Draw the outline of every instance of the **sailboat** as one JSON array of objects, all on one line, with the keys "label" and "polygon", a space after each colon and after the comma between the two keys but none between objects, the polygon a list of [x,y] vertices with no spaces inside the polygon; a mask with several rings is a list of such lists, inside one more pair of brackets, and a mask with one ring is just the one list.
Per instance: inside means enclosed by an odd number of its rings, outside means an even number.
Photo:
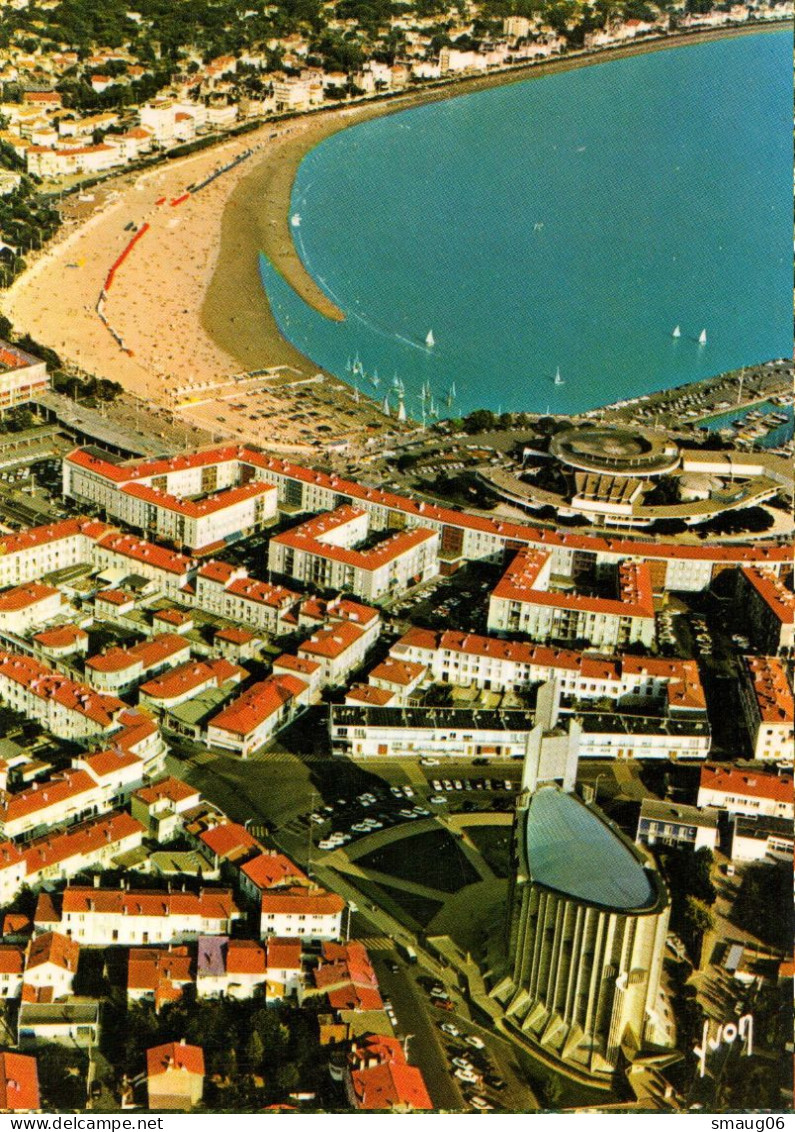
[{"label": "sailboat", "polygon": [[390,416],[389,395],[388,397],[388,393],[384,398],[382,405],[382,411],[386,416]]},{"label": "sailboat", "polygon": [[564,380],[561,375],[559,367],[558,367],[555,374],[554,383],[557,386],[564,384]]},{"label": "sailboat", "polygon": [[448,391],[446,400],[447,408],[451,408],[455,399],[456,395],[455,382],[450,387]]},{"label": "sailboat", "polygon": [[296,228],[300,227],[301,221],[301,217],[299,213],[294,213],[291,219],[291,225]]},{"label": "sailboat", "polygon": [[681,330],[679,325],[677,324],[672,332],[672,338],[679,338],[681,335]]},{"label": "sailboat", "polygon": [[398,421],[402,422],[406,422],[406,414],[404,401],[402,396],[400,396],[397,417]]},{"label": "sailboat", "polygon": [[698,341],[699,345],[705,345],[707,341],[707,334],[706,329],[702,329],[701,333],[700,333]]},{"label": "sailboat", "polygon": [[432,329],[429,329],[428,333],[425,340],[426,346],[430,348],[434,347],[435,341]]},{"label": "sailboat", "polygon": [[432,395],[430,399],[429,414],[430,419],[437,419],[439,414],[434,402]]},{"label": "sailboat", "polygon": [[376,389],[380,383],[380,378],[378,374],[377,369],[374,369],[373,373],[370,378],[372,384]]},{"label": "sailboat", "polygon": [[401,385],[400,380],[396,372],[393,376],[392,387],[396,392],[400,392]]}]

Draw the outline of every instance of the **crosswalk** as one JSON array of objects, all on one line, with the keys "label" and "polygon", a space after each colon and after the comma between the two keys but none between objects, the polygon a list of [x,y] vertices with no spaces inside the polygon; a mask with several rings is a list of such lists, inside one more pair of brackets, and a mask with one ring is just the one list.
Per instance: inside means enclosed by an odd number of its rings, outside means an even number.
[{"label": "crosswalk", "polygon": [[382,935],[380,936],[370,936],[359,939],[359,941],[369,952],[381,952],[395,950],[395,941],[387,936]]}]

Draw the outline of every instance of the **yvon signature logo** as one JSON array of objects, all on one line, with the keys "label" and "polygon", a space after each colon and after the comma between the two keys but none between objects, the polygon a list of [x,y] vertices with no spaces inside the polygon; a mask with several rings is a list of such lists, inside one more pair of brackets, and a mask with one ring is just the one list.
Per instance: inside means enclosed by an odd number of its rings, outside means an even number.
[{"label": "yvon signature logo", "polygon": [[718,1050],[722,1046],[732,1046],[738,1039],[741,1044],[741,1056],[751,1056],[753,1052],[753,1017],[750,1013],[740,1017],[736,1023],[730,1022],[719,1025],[714,1037],[711,1036],[711,1024],[709,1020],[704,1020],[701,1044],[695,1046],[693,1051],[699,1062],[699,1072],[701,1077],[705,1077],[707,1054]]}]

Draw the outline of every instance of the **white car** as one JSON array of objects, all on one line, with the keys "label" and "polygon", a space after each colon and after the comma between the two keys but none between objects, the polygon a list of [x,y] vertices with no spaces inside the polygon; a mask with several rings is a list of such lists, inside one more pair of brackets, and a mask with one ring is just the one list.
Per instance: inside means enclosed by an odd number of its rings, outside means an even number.
[{"label": "white car", "polygon": [[414,798],[414,790],[409,786],[407,785],[403,787],[403,793],[406,798]]},{"label": "white car", "polygon": [[463,790],[463,784],[461,780],[454,780],[453,785],[455,790]]},{"label": "white car", "polygon": [[437,792],[441,791],[443,787],[441,781],[437,780],[433,780],[431,783],[432,789]]},{"label": "white car", "polygon": [[448,1022],[444,1022],[439,1025],[440,1030],[454,1037],[460,1036],[461,1032],[453,1023]]},{"label": "white car", "polygon": [[431,757],[424,757],[420,759],[420,764],[424,766],[435,766],[439,765],[439,760],[435,758]]},{"label": "white car", "polygon": [[485,1049],[485,1043],[480,1038],[475,1035],[467,1035],[464,1039],[465,1042],[474,1048],[481,1050]]},{"label": "white car", "polygon": [[475,1096],[470,1098],[469,1102],[472,1106],[474,1108],[481,1112],[493,1111],[493,1106],[484,1098],[479,1096]]},{"label": "white car", "polygon": [[359,833],[365,833],[370,832],[370,827],[366,825],[362,822],[363,823],[357,823],[351,826],[352,831]]},{"label": "white car", "polygon": [[334,841],[330,839],[323,839],[318,842],[318,848],[322,850],[330,850],[334,849],[338,846],[338,842]]},{"label": "white car", "polygon": [[454,1075],[458,1079],[466,1083],[473,1084],[478,1084],[479,1079],[472,1070],[460,1069],[456,1069]]},{"label": "white car", "polygon": [[441,805],[446,803],[446,799],[443,795],[437,794],[429,797],[428,799],[429,803],[436,805]]}]

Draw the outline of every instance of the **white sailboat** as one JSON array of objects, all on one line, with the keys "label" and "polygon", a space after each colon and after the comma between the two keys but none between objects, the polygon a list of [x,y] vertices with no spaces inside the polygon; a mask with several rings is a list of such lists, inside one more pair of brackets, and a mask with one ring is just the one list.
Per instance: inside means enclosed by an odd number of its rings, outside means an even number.
[{"label": "white sailboat", "polygon": [[426,345],[429,349],[435,346],[435,341],[432,329],[429,329],[428,333],[425,340]]},{"label": "white sailboat", "polygon": [[384,398],[382,405],[382,411],[387,418],[391,415],[390,411],[389,398],[388,393]]},{"label": "white sailboat", "polygon": [[565,382],[561,375],[559,366],[555,373],[554,384],[557,386],[564,384]]},{"label": "white sailboat", "polygon": [[672,338],[679,338],[681,335],[681,330],[679,325],[677,324],[672,332]]},{"label": "white sailboat", "polygon": [[698,341],[699,345],[705,345],[707,341],[707,334],[706,329],[702,329],[701,333],[700,333]]},{"label": "white sailboat", "polygon": [[398,421],[402,422],[406,422],[406,414],[404,401],[402,395],[399,400],[399,404],[398,408],[397,417]]},{"label": "white sailboat", "polygon": [[294,213],[291,219],[291,225],[295,228],[300,227],[301,221],[301,217],[299,213]]}]

